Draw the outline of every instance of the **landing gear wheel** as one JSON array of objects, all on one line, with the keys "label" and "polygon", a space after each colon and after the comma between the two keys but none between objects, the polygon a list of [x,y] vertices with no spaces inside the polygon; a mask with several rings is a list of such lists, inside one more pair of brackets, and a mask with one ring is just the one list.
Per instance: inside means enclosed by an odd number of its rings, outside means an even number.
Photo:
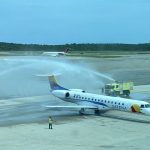
[{"label": "landing gear wheel", "polygon": [[98,109],[94,111],[95,115],[99,115],[100,113],[100,111]]},{"label": "landing gear wheel", "polygon": [[85,112],[84,108],[81,108],[81,110],[79,112],[80,115],[84,115],[84,110]]}]

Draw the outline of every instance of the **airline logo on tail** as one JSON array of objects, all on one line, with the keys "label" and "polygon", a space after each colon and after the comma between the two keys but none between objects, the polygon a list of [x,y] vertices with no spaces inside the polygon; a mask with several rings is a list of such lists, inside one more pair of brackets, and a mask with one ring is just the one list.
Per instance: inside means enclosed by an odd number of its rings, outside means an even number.
[{"label": "airline logo on tail", "polygon": [[64,52],[64,53],[68,53],[69,52],[69,48],[66,48]]},{"label": "airline logo on tail", "polygon": [[51,89],[54,90],[69,90],[63,87],[58,84],[56,79],[54,75],[50,75],[52,76],[48,76]]}]

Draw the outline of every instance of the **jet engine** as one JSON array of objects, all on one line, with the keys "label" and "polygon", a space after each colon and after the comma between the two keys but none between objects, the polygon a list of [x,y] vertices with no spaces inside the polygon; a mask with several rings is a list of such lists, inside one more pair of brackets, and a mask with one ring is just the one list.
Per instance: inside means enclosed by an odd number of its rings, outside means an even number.
[{"label": "jet engine", "polygon": [[57,97],[62,98],[69,98],[70,96],[70,95],[69,91],[65,90],[56,90],[51,93]]}]

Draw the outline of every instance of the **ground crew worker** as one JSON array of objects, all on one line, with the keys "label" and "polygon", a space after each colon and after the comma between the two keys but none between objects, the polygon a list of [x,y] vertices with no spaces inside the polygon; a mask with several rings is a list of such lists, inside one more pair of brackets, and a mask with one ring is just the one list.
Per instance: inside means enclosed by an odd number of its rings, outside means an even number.
[{"label": "ground crew worker", "polygon": [[52,129],[52,125],[53,121],[51,116],[50,115],[48,120],[49,122],[49,129]]}]

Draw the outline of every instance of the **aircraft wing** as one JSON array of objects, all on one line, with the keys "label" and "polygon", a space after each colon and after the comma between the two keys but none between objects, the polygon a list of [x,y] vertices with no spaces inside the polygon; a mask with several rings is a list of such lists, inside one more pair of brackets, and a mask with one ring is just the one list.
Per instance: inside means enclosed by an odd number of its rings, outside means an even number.
[{"label": "aircraft wing", "polygon": [[82,109],[80,108],[91,109],[96,109],[98,108],[94,106],[90,106],[78,105],[77,106],[73,105],[74,106],[44,106],[47,108],[78,108]]}]

